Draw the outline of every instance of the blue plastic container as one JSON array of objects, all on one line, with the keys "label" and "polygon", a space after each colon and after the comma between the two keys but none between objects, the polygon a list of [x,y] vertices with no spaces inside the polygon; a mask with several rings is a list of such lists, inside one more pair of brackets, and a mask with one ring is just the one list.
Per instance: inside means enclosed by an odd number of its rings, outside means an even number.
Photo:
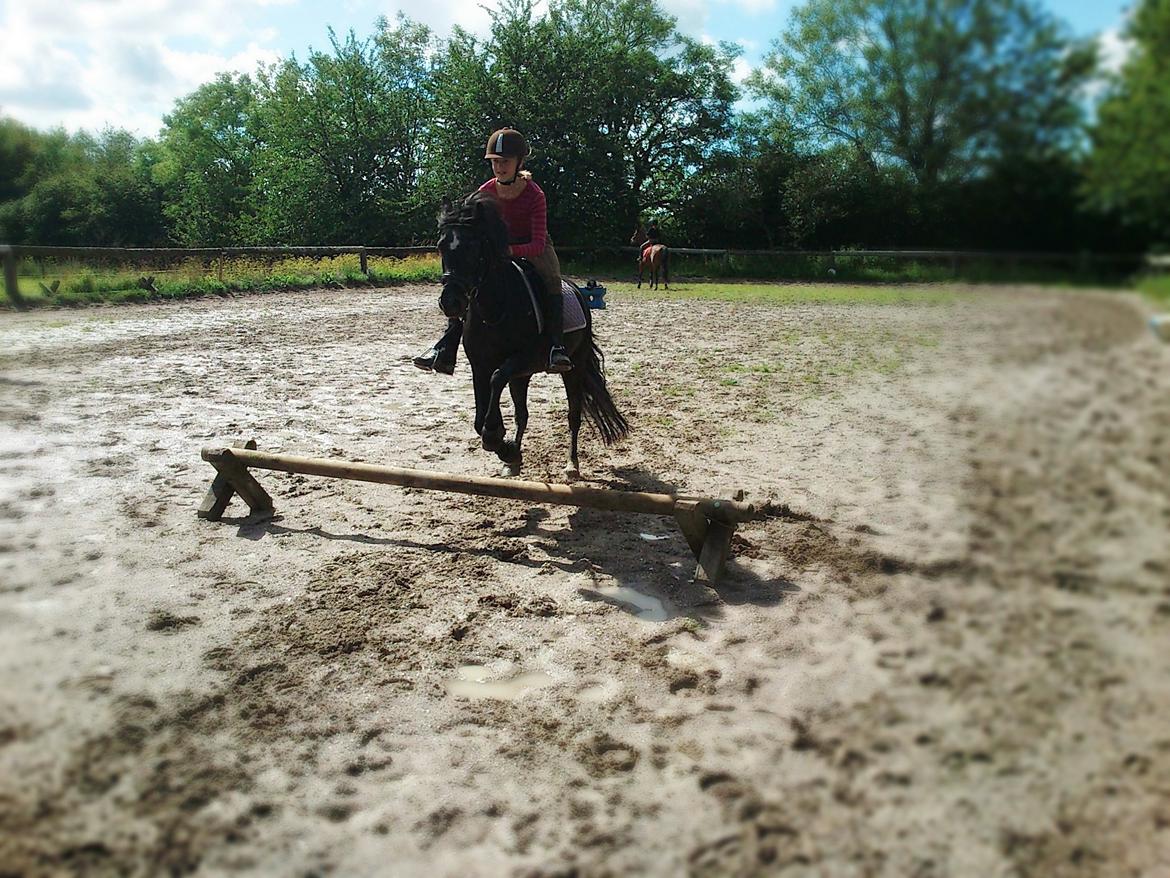
[{"label": "blue plastic container", "polygon": [[604,298],[607,291],[605,287],[597,284],[595,280],[589,280],[585,286],[580,289],[589,308],[594,309],[606,309],[606,304]]}]

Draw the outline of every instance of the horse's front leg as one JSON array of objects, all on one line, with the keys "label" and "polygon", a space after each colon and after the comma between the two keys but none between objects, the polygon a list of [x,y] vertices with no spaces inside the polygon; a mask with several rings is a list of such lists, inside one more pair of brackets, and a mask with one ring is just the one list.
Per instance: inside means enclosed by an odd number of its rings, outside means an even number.
[{"label": "horse's front leg", "polygon": [[640,258],[638,262],[638,277],[637,288],[641,289],[640,288],[642,284],[645,267],[645,260]]},{"label": "horse's front leg", "polygon": [[498,456],[504,461],[503,476],[519,476],[522,466],[522,443],[529,416],[527,404],[528,391],[531,375],[524,375],[510,381],[508,387],[513,401],[515,425],[515,435],[513,440],[505,440],[497,451]]},{"label": "horse's front leg", "polygon": [[488,401],[490,397],[490,387],[491,375],[485,369],[475,367],[474,363],[472,368],[473,376],[473,385],[475,401],[475,416],[474,425],[477,435],[482,436],[488,409]]},{"label": "horse's front leg", "polygon": [[486,415],[480,432],[482,445],[485,450],[495,452],[505,459],[500,452],[505,433],[500,406],[501,397],[504,389],[512,379],[522,372],[526,359],[520,355],[514,355],[503,362],[491,375],[486,406]]}]

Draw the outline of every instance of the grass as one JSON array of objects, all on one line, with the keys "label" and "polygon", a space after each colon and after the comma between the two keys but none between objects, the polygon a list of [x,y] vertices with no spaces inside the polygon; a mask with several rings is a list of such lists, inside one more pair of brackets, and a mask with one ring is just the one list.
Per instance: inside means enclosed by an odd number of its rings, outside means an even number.
[{"label": "grass", "polygon": [[955,299],[954,291],[943,286],[907,287],[892,285],[752,283],[741,283],[722,281],[689,281],[673,284],[670,289],[651,290],[644,284],[640,291],[635,284],[620,282],[609,282],[605,284],[610,295],[618,293],[625,297],[648,299],[691,299],[740,303],[785,305],[806,303],[895,305],[904,304],[947,304]]},{"label": "grass", "polygon": [[325,287],[376,286],[437,281],[442,271],[437,256],[424,256],[399,259],[370,257],[368,261],[369,275],[362,274],[357,254],[325,259],[300,258],[275,260],[237,259],[215,260],[208,264],[195,259],[165,267],[133,268],[122,267],[102,268],[74,263],[44,263],[25,259],[18,269],[18,284],[22,296],[30,306],[74,306],[103,303],[118,303],[190,298],[199,296]]},{"label": "grass", "polygon": [[1137,287],[1146,297],[1160,307],[1170,307],[1170,274],[1162,274],[1158,275],[1148,275],[1138,280]]},{"label": "grass", "polygon": [[[952,265],[949,261],[909,261],[892,257],[864,255],[842,251],[831,256],[786,254],[719,256],[670,255],[671,277],[711,280],[755,279],[772,278],[784,281],[878,283],[1019,283],[1070,286],[1126,286],[1125,275],[1102,265],[1078,266],[1029,262],[963,260]],[[565,260],[566,273],[588,276],[590,272],[612,277],[636,277],[633,255],[596,253],[589,260],[576,257]]]},{"label": "grass", "polygon": [[[1136,288],[1160,306],[1170,305],[1170,275],[1146,276],[1134,281],[1036,265],[1009,267],[999,263],[961,263],[955,271],[948,265],[896,261],[885,257],[852,256],[847,253],[829,257],[769,256],[701,257],[676,255],[672,260],[672,289],[651,291],[646,282],[639,291],[633,281],[633,260],[620,255],[595,254],[588,262],[575,257],[564,262],[565,274],[575,277],[624,278],[602,281],[611,291],[624,297],[650,299],[689,299],[781,305],[803,303],[896,305],[905,304],[944,304],[954,299],[954,283],[1034,283],[1072,287],[1089,285]],[[26,259],[18,268],[20,293],[30,306],[65,306],[181,299],[200,296],[331,287],[358,287],[437,282],[442,270],[437,255],[398,259],[369,257],[369,275],[362,274],[357,254],[327,259],[283,259],[274,261],[250,259],[192,260],[163,267],[104,267]],[[777,281],[760,281],[760,277],[775,277]]]}]

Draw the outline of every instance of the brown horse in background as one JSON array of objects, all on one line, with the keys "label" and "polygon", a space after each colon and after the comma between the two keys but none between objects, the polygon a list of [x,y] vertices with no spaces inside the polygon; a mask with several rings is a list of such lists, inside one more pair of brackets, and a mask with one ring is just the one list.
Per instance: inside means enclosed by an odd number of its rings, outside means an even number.
[{"label": "brown horse in background", "polygon": [[[650,288],[655,290],[658,286],[660,272],[662,276],[664,289],[669,289],[669,250],[664,244],[654,244],[640,251],[638,259],[639,272],[637,285],[640,290],[644,274],[649,271],[651,282]],[[630,240],[630,244],[640,248],[649,239],[643,227],[639,225]]]}]

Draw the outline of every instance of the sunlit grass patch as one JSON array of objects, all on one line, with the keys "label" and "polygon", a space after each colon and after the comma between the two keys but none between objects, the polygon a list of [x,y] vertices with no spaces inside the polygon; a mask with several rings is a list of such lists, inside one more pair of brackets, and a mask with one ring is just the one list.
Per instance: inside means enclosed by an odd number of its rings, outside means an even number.
[{"label": "sunlit grass patch", "polygon": [[358,254],[318,259],[309,257],[267,259],[255,257],[197,258],[151,266],[94,266],[71,262],[22,261],[17,275],[20,294],[30,306],[73,306],[103,303],[120,303],[242,293],[334,287],[353,287],[432,282],[438,281],[442,271],[437,255],[411,256],[403,259],[368,257],[368,275],[362,272]]},{"label": "sunlit grass patch", "polygon": [[634,298],[651,299],[688,299],[759,304],[807,304],[937,305],[953,302],[956,294],[952,288],[940,286],[914,286],[838,284],[741,283],[721,281],[687,281],[679,283],[672,283],[670,289],[649,290],[645,285],[639,290],[635,284],[619,282],[607,283],[611,298],[613,293]]},{"label": "sunlit grass patch", "polygon": [[1158,275],[1151,275],[1141,278],[1138,282],[1137,287],[1145,296],[1161,306],[1170,307],[1170,274],[1160,274]]}]

